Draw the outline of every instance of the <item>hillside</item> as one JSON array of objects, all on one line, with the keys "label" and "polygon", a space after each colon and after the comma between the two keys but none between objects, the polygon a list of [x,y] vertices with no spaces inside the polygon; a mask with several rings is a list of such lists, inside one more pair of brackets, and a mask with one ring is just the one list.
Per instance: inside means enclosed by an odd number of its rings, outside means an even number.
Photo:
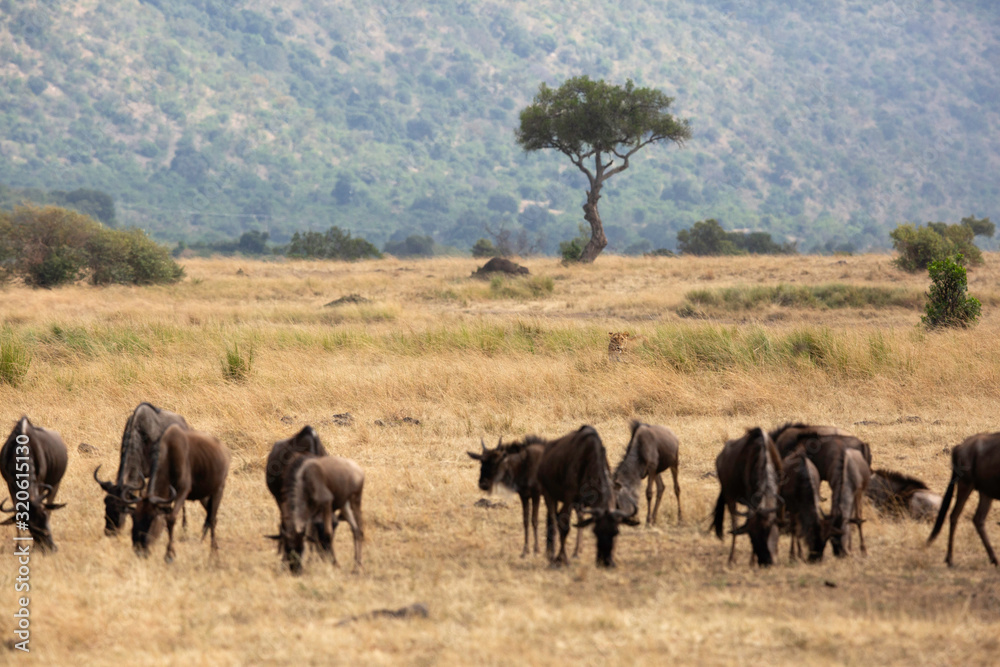
[{"label": "hillside", "polygon": [[965,215],[1000,217],[1000,135],[999,10],[987,0],[868,3],[840,0],[815,10],[809,2],[720,0],[610,4],[434,2],[361,3],[296,0],[283,4],[213,0],[0,1],[0,183],[17,187],[100,190],[115,196],[119,224],[140,225],[165,240],[234,237],[249,229],[266,229],[279,242],[298,229],[340,226],[379,244],[417,232],[467,249],[486,226],[523,229],[549,251],[576,233],[583,196],[582,177],[558,155],[523,155],[512,140],[518,112],[543,81],[554,84],[575,73],[654,86],[675,97],[676,114],[691,120],[695,137],[682,149],[652,148],[606,188],[602,211],[613,251],[675,245],[675,231],[712,216],[729,228],[759,229],[798,240],[801,248],[887,247],[887,231],[902,221],[957,220]]}]

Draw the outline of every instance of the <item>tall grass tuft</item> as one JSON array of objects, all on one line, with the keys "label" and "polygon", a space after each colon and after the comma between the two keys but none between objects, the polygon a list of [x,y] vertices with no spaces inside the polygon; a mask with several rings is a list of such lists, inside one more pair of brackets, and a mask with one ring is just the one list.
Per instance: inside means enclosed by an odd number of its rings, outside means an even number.
[{"label": "tall grass tuft", "polygon": [[739,285],[725,288],[692,290],[685,294],[686,303],[682,305],[679,314],[687,317],[697,315],[694,305],[728,312],[752,310],[770,306],[828,309],[872,307],[877,308],[893,307],[918,308],[922,303],[920,293],[914,290],[869,286],[860,286],[835,283],[816,285],[798,285],[780,284],[772,286],[750,285]]},{"label": "tall grass tuft", "polygon": [[20,385],[29,370],[31,359],[31,355],[26,345],[7,331],[0,335],[0,382],[16,387]]},{"label": "tall grass tuft", "polygon": [[549,276],[508,277],[497,275],[490,278],[490,297],[496,299],[536,299],[551,294],[554,290],[554,279]]},{"label": "tall grass tuft", "polygon": [[242,351],[238,343],[233,343],[232,348],[227,348],[222,359],[222,370],[223,376],[227,381],[236,382],[242,382],[248,379],[253,369],[254,353],[252,346],[244,346]]}]

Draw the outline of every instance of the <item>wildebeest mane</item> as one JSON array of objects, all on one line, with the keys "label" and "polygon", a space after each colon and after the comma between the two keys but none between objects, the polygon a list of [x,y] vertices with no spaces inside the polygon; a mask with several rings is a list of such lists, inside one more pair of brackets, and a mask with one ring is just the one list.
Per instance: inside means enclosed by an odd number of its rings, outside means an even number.
[{"label": "wildebeest mane", "polygon": [[919,490],[929,490],[929,488],[923,481],[896,471],[885,469],[873,470],[873,475],[881,477],[888,481],[894,493],[902,495],[911,495]]}]

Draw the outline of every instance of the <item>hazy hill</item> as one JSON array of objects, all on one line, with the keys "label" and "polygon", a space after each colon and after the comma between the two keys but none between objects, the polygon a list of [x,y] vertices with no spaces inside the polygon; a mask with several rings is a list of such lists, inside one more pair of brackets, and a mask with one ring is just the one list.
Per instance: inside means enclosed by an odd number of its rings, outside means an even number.
[{"label": "hazy hill", "polygon": [[520,153],[512,140],[518,112],[544,80],[552,84],[579,73],[662,88],[675,98],[677,114],[692,119],[695,137],[684,149],[654,148],[608,185],[602,210],[613,249],[674,246],[676,230],[712,216],[729,228],[761,229],[801,239],[800,246],[888,246],[887,231],[903,220],[956,220],[965,215],[1000,217],[1000,134],[1000,7],[988,0],[866,2],[785,0],[711,0],[632,3],[524,2],[496,4],[459,1],[370,3],[293,0],[283,4],[222,0],[0,1],[0,183],[20,187],[105,190],[116,198],[118,223],[140,225],[167,239],[234,236],[247,229],[266,229],[280,241],[296,229],[341,226],[377,242],[417,232],[464,248],[499,223],[544,235],[547,249],[574,235],[582,216],[582,179],[564,159]]}]

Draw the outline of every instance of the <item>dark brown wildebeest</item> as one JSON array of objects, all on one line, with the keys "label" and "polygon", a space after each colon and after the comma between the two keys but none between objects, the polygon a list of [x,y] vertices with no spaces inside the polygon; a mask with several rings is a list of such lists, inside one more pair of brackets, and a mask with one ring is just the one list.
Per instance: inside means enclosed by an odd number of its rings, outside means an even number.
[{"label": "dark brown wildebeest", "polygon": [[[538,514],[541,492],[537,479],[537,468],[543,454],[545,441],[535,435],[529,435],[522,441],[504,445],[501,437],[496,448],[488,449],[481,438],[481,452],[466,452],[471,458],[480,462],[480,475],[478,485],[481,490],[491,493],[496,485],[501,485],[518,494],[521,501],[524,530],[524,545],[521,556],[525,557],[528,553],[529,541],[529,505],[530,507],[530,522],[534,536],[534,553],[539,553],[538,538]],[[577,557],[580,547],[581,532],[578,528],[573,558]],[[584,518],[578,514],[578,518],[581,522]]]},{"label": "dark brown wildebeest", "polygon": [[[628,513],[617,509],[613,486],[605,449],[595,429],[587,425],[561,438],[545,443],[542,458],[538,465],[537,479],[546,503],[546,553],[554,565],[569,564],[564,547],[570,527],[570,515],[573,510],[590,516],[576,524],[579,529],[592,524],[597,543],[597,564],[601,567],[614,567],[613,549],[620,523],[639,525],[633,517],[637,508]],[[553,555],[557,523],[560,543],[559,554]]]},{"label": "dark brown wildebeest", "polygon": [[851,542],[850,526],[855,524],[858,528],[861,554],[866,554],[862,528],[863,520],[861,508],[871,476],[870,469],[862,451],[849,448],[844,451],[842,473],[838,476],[839,482],[836,486],[832,484],[832,503],[831,514],[825,525],[824,533],[828,535],[833,547],[835,556],[841,557],[850,552]]},{"label": "dark brown wildebeest", "polygon": [[[665,487],[661,472],[668,469],[672,472],[674,493],[677,501],[677,521],[681,522],[682,516],[678,478],[678,463],[679,439],[668,427],[644,424],[634,419],[630,425],[631,431],[631,438],[622,460],[614,471],[614,479],[620,505],[622,501],[621,492],[627,494],[630,502],[638,506],[637,490],[641,480],[648,477],[646,490],[647,506],[646,526],[655,525]],[[654,481],[657,488],[655,506],[652,499]]]},{"label": "dark brown wildebeest", "polygon": [[991,563],[995,566],[999,563],[985,531],[984,524],[993,500],[1000,497],[1000,433],[979,433],[969,437],[952,449],[952,474],[932,531],[928,540],[928,544],[934,541],[941,529],[956,487],[955,505],[950,516],[948,547],[945,562],[952,567],[953,543],[956,524],[973,489],[979,492],[979,502],[973,519],[973,523],[987,552]]},{"label": "dark brown wildebeest", "polygon": [[806,455],[804,450],[800,448],[783,459],[781,481],[779,490],[783,503],[784,518],[787,530],[791,536],[789,555],[790,560],[794,559],[796,549],[802,558],[800,538],[805,539],[808,550],[808,561],[813,562],[821,560],[824,548],[823,521],[819,492],[820,484],[819,474],[815,466]]},{"label": "dark brown wildebeest", "polygon": [[14,427],[0,452],[0,473],[5,481],[13,505],[12,509],[6,510],[0,502],[0,510],[14,514],[0,526],[24,521],[31,536],[42,552],[58,551],[51,534],[50,512],[65,505],[54,503],[68,460],[67,449],[59,434],[52,430],[34,426],[26,416],[22,416]]},{"label": "dark brown wildebeest", "polygon": [[871,481],[866,492],[874,507],[891,516],[899,517],[905,515],[918,520],[933,520],[939,512],[942,499],[940,495],[931,492],[923,481],[892,470],[881,469],[873,471]]},{"label": "dark brown wildebeest", "polygon": [[[832,492],[841,486],[840,476],[844,469],[844,452],[850,449],[859,451],[869,468],[871,464],[871,451],[869,445],[847,432],[833,426],[818,426],[799,423],[787,423],[769,434],[781,456],[785,457],[799,447],[803,447],[807,455],[816,467],[822,480],[829,483]],[[841,556],[846,554],[840,539],[850,533],[845,523],[850,517],[843,516],[832,506],[831,511],[830,539],[835,555]]]},{"label": "dark brown wildebeest", "polygon": [[293,534],[293,549],[300,564],[303,556],[304,544],[307,539],[318,543],[321,553],[327,553],[335,566],[337,563],[334,550],[334,534],[339,520],[346,520],[352,529],[356,570],[362,568],[362,544],[364,540],[364,528],[362,512],[362,497],[364,485],[364,472],[354,461],[337,456],[307,457],[298,468],[290,491]]},{"label": "dark brown wildebeest", "polygon": [[153,467],[154,474],[141,497],[126,496],[121,499],[126,503],[134,506],[132,534],[133,547],[140,556],[147,556],[149,548],[161,529],[157,518],[165,515],[168,534],[168,542],[165,555],[166,562],[172,562],[175,555],[173,544],[173,529],[185,501],[200,501],[207,513],[201,539],[211,532],[211,551],[218,550],[215,534],[216,518],[225,487],[230,461],[229,450],[218,440],[209,434],[183,429],[176,424],[169,426],[156,447],[158,458]]},{"label": "dark brown wildebeest", "polygon": [[289,560],[292,554],[292,524],[288,494],[299,466],[308,458],[328,455],[318,435],[312,427],[307,425],[294,435],[288,438],[274,443],[266,461],[266,484],[277,504],[279,511],[279,531],[277,535],[266,536],[278,542],[278,549],[283,561],[289,562],[290,569],[297,572],[301,569],[301,562]]},{"label": "dark brown wildebeest", "polygon": [[132,506],[121,500],[126,494],[142,492],[153,471],[154,463],[159,459],[156,446],[169,426],[176,424],[186,431],[189,427],[184,418],[178,414],[158,408],[144,401],[138,405],[128,419],[121,439],[120,462],[115,483],[98,479],[99,466],[94,470],[93,477],[105,492],[105,535],[116,536],[124,524],[126,515],[131,512]]},{"label": "dark brown wildebeest", "polygon": [[[781,501],[778,491],[778,485],[782,470],[781,459],[776,448],[766,432],[757,427],[747,430],[742,437],[728,441],[716,459],[716,469],[720,485],[720,493],[714,510],[713,527],[718,538],[722,539],[725,508],[729,509],[732,525],[732,544],[728,563],[733,561],[737,535],[748,533],[757,562],[764,567],[771,565],[776,557],[779,528],[776,515]],[[740,527],[736,527],[737,515],[746,516],[746,522]],[[737,513],[736,504],[742,504],[748,508],[746,513]]]}]

